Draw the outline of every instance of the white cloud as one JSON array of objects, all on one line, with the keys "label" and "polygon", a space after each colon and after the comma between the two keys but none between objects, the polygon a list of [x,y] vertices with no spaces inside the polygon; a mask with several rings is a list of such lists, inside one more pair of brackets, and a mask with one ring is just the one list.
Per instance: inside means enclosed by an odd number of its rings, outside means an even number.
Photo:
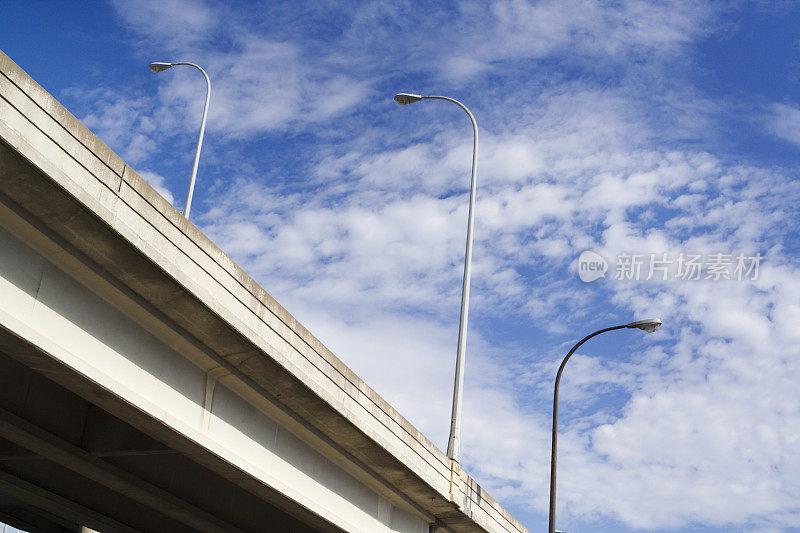
[{"label": "white cloud", "polygon": [[624,64],[635,58],[671,58],[693,40],[711,31],[708,22],[716,16],[707,2],[670,2],[656,3],[637,0],[609,3],[586,0],[496,0],[492,2],[460,2],[455,10],[427,9],[421,17],[412,4],[400,2],[367,2],[356,7],[352,24],[344,34],[344,46],[374,51],[370,59],[377,55],[391,58],[391,62],[412,70],[426,70],[434,79],[458,84],[477,77],[497,75],[500,63],[510,64],[506,72],[515,70],[513,62],[543,59],[557,55],[567,63],[575,63],[592,68],[597,65]]},{"label": "white cloud", "polygon": [[[238,51],[232,54],[209,54],[208,68],[214,75],[213,105],[210,109],[210,121],[218,131],[238,136],[285,128],[298,122],[304,123],[325,121],[343,113],[368,96],[370,84],[354,78],[331,65],[312,66],[313,62],[301,48],[291,43],[270,41],[255,35],[241,35],[236,38]],[[190,88],[174,85],[165,90],[166,94],[179,95],[187,101],[192,101]]]},{"label": "white cloud", "polygon": [[[353,76],[338,64],[330,52],[321,58],[312,56],[315,52],[290,41],[257,33],[251,26],[253,20],[235,11],[231,6],[182,0],[157,1],[142,0],[130,2],[113,2],[116,9],[127,26],[148,39],[141,47],[166,56],[156,59],[168,61],[189,61],[200,64],[208,73],[212,83],[212,99],[209,109],[209,132],[237,137],[287,128],[297,123],[310,123],[324,121],[341,114],[368,96],[371,84]],[[198,97],[203,85],[196,79],[200,74],[181,68],[161,74],[159,91],[163,108],[157,110],[159,127],[163,128],[189,122],[193,128],[202,111],[203,99]],[[222,40],[229,46],[221,53],[219,44]]]},{"label": "white cloud", "polygon": [[90,90],[73,88],[65,91],[65,95],[76,103],[79,107],[90,110],[79,119],[107,144],[120,151],[120,155],[127,161],[134,163],[145,159],[154,151],[156,144],[153,138],[154,124],[149,115],[153,104],[142,96],[132,96],[106,88],[98,88]]},{"label": "white cloud", "polygon": [[[207,38],[219,21],[219,13],[209,3],[198,0],[110,0],[113,6],[123,21],[135,32],[150,39],[155,39],[171,47],[179,46],[192,47]],[[171,61],[168,57],[153,60]],[[173,59],[179,61],[185,59]]]},{"label": "white cloud", "polygon": [[766,118],[766,127],[769,132],[782,139],[796,145],[800,145],[800,109],[785,104],[775,103],[770,108]]}]

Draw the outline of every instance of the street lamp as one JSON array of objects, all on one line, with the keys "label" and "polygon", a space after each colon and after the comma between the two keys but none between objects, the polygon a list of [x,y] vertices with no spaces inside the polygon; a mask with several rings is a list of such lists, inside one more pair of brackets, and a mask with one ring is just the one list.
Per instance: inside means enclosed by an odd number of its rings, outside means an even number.
[{"label": "street lamp", "polygon": [[460,448],[460,432],[462,393],[464,374],[464,364],[466,341],[471,265],[473,230],[474,221],[473,217],[476,194],[476,181],[478,138],[478,128],[474,117],[467,107],[457,100],[442,96],[424,96],[407,93],[400,93],[395,95],[394,100],[401,105],[405,105],[425,99],[433,99],[444,100],[454,103],[466,112],[472,123],[474,135],[470,197],[464,271],[463,280],[455,377],[454,392],[450,432],[448,444],[447,456],[455,462],[459,462]]},{"label": "street lamp", "polygon": [[197,145],[187,198],[184,213],[185,218],[188,219],[190,211],[201,148],[203,140],[207,114],[210,99],[211,87],[210,79],[204,70],[199,66],[195,64],[186,62],[177,62],[173,63],[163,62],[152,62],[149,66],[154,73],[158,73],[177,65],[187,65],[198,69],[204,75],[206,82],[207,90],[199,137]]},{"label": "street lamp", "polygon": [[611,327],[599,330],[587,336],[580,341],[571,349],[563,360],[559,368],[556,378],[554,392],[551,458],[550,489],[549,528],[549,533],[555,533],[556,477],[557,435],[558,409],[558,402],[559,386],[562,373],[567,362],[576,350],[585,342],[593,337],[609,331],[627,328],[634,329],[639,329],[651,333],[657,330],[662,324],[661,320],[656,318],[637,321],[628,324]]}]

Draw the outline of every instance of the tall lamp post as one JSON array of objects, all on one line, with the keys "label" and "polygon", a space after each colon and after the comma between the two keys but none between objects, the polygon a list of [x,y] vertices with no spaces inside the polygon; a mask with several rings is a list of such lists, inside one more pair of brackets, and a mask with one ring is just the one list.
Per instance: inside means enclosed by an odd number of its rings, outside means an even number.
[{"label": "tall lamp post", "polygon": [[470,119],[473,127],[474,137],[468,222],[465,258],[462,291],[454,390],[451,423],[448,445],[447,456],[455,462],[459,462],[460,450],[460,433],[462,394],[464,374],[464,363],[466,343],[472,248],[474,219],[473,219],[476,194],[476,181],[478,138],[478,128],[474,117],[467,107],[457,100],[443,96],[425,96],[407,93],[399,93],[393,98],[398,104],[405,105],[425,99],[433,99],[444,100],[454,103],[466,112]]},{"label": "tall lamp post", "polygon": [[186,62],[177,62],[173,63],[163,62],[152,62],[149,66],[154,73],[158,73],[177,65],[185,65],[193,67],[199,70],[204,75],[207,88],[206,96],[199,137],[198,139],[194,161],[186,203],[184,211],[184,217],[188,220],[190,211],[199,159],[203,140],[211,91],[211,85],[210,80],[206,72],[199,66],[195,64]]},{"label": "tall lamp post", "polygon": [[553,410],[552,437],[550,483],[549,531],[549,533],[556,533],[555,526],[556,484],[557,431],[558,413],[558,400],[560,379],[565,366],[568,360],[579,347],[588,340],[598,335],[609,331],[628,328],[633,329],[639,329],[651,333],[657,330],[662,324],[661,320],[656,318],[637,321],[628,324],[611,327],[599,330],[587,336],[581,340],[571,349],[563,360],[558,370],[555,382]]}]

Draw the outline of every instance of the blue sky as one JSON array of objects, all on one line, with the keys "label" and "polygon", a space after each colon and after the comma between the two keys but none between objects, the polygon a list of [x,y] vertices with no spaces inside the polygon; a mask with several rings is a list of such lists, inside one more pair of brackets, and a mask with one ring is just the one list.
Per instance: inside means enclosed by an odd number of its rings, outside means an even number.
[{"label": "blue sky", "polygon": [[[800,5],[788,2],[599,2],[595,0],[454,2],[229,2],[174,0],[72,3],[11,0],[0,7],[0,47],[177,206],[182,209],[202,110],[203,82],[199,72],[183,66],[154,76],[146,66],[151,61],[192,61],[205,67],[213,82],[212,100],[191,219],[353,369],[444,450],[447,443],[468,195],[471,134],[468,118],[453,104],[431,100],[400,108],[391,99],[399,91],[449,95],[467,104],[479,123],[481,139],[462,448],[464,467],[532,531],[546,523],[552,383],[561,357],[578,339],[597,329],[653,315],[666,325],[652,336],[625,329],[591,340],[569,362],[561,389],[558,526],[569,531],[800,531],[800,357],[800,255],[796,225],[800,195]],[[757,279],[683,280],[676,269],[679,255],[698,254],[707,269],[713,253],[761,257]],[[586,284],[577,275],[577,258],[585,249],[597,252],[610,263],[605,277]],[[644,264],[640,280],[616,280],[620,254],[642,256]],[[648,275],[650,253],[670,260],[667,280]]]}]

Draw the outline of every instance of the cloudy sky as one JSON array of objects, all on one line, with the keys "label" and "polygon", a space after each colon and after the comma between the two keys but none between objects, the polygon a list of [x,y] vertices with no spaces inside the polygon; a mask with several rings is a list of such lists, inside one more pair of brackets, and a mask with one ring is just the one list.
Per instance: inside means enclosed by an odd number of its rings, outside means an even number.
[{"label": "cloudy sky", "polygon": [[[577,340],[597,329],[655,315],[666,323],[655,335],[627,329],[608,333],[585,344],[568,364],[561,391],[558,528],[575,532],[684,531],[800,531],[800,242],[795,227],[800,214],[800,3],[609,0],[413,2],[129,0],[78,3],[8,0],[0,8],[0,47],[182,210],[204,98],[203,76],[187,66],[152,75],[150,61],[191,61],[204,66],[213,81],[212,99],[191,219],[330,348],[443,450],[447,444],[466,227],[472,134],[468,118],[457,106],[435,99],[400,108],[391,97],[401,91],[451,96],[470,107],[480,127],[474,259],[464,399],[463,466],[532,531],[546,525],[553,378],[561,358]],[[581,281],[578,257],[587,249],[598,254],[609,268],[599,280]]]}]

